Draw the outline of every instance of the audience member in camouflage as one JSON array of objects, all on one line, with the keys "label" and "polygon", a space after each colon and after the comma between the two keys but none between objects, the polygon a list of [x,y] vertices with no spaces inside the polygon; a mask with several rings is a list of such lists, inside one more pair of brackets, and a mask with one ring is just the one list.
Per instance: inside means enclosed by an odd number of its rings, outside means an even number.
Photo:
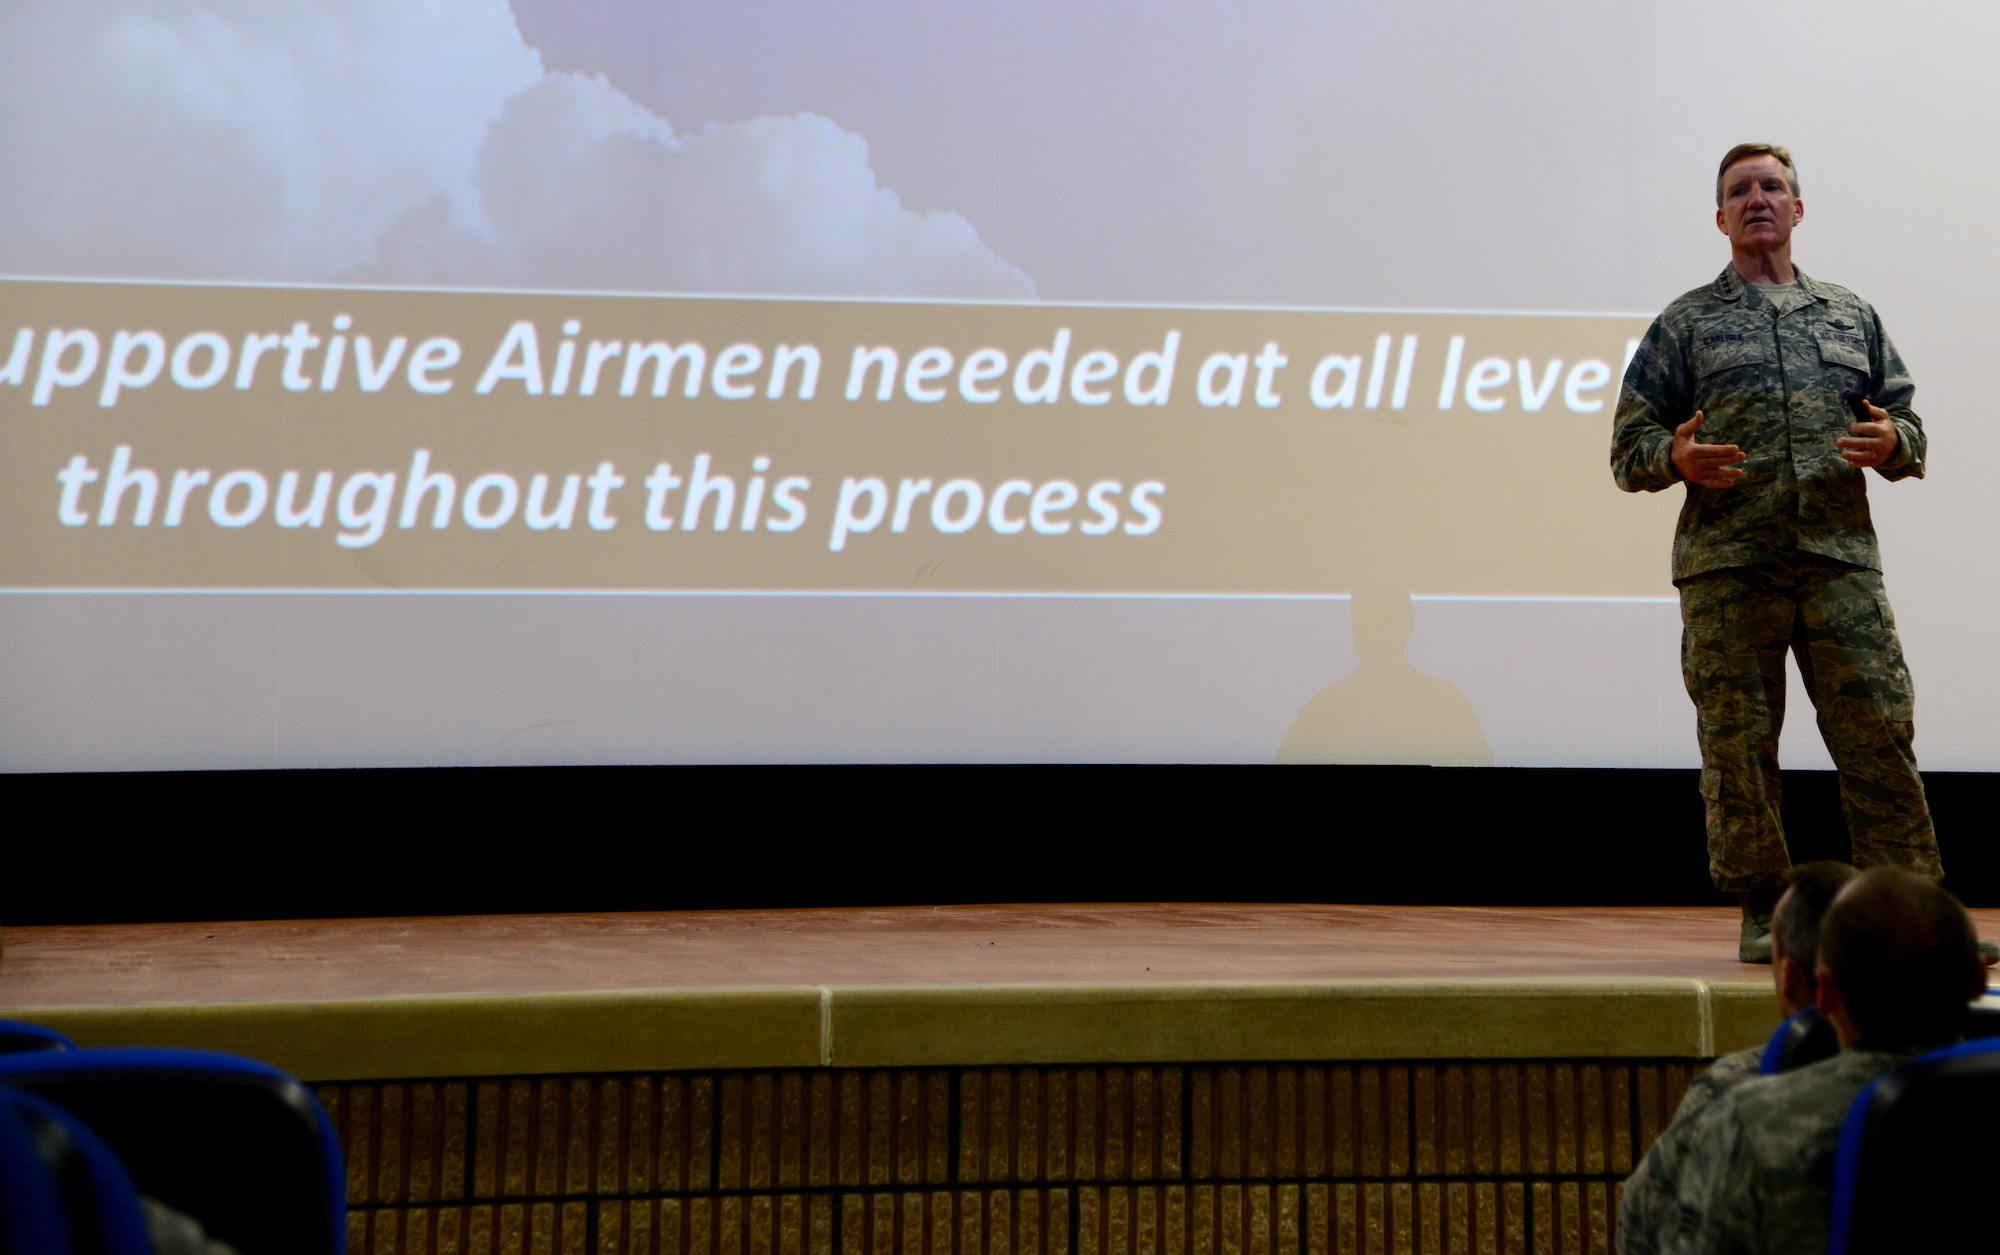
[{"label": "audience member in camouflage", "polygon": [[1672,1228],[1659,1243],[1663,1255],[1821,1255],[1828,1248],[1833,1163],[1842,1124],[1853,1101],[1871,1082],[1917,1052],[1949,1044],[1962,1033],[1966,1004],[1986,983],[1971,921],[1957,901],[1929,879],[1901,868],[1881,867],[1862,874],[1839,893],[1822,922],[1818,966],[1819,1011],[1833,1024],[1843,1050],[1835,1057],[1791,1071],[1744,1082],[1717,1098],[1696,1124],[1694,1144],[1685,1158]]},{"label": "audience member in camouflage", "polygon": [[1739,1085],[1757,1077],[1764,1048],[1759,1045],[1719,1057],[1710,1066],[1691,1079],[1681,1103],[1668,1127],[1661,1131],[1623,1188],[1617,1219],[1615,1248],[1619,1255],[1655,1255],[1667,1230],[1678,1221],[1678,1193],[1686,1160],[1694,1145],[1698,1119],[1722,1096]]},{"label": "audience member in camouflage", "polygon": [[1823,1255],[1827,1248],[1833,1162],[1839,1131],[1850,1104],[1868,1084],[1907,1058],[1906,1053],[1853,1049],[1796,1071],[1746,1081],[1714,1104],[1696,1127],[1695,1143],[1684,1166],[1685,1179],[1675,1206],[1675,1224],[1658,1249],[1671,1255],[1682,1252],[1710,1255]]},{"label": "audience member in camouflage", "polygon": [[[1924,475],[1927,443],[1907,371],[1871,305],[1845,289],[1805,276],[1790,261],[1791,232],[1804,211],[1790,154],[1771,145],[1740,145],[1725,156],[1717,180],[1717,225],[1731,240],[1732,262],[1712,283],[1678,298],[1653,322],[1627,369],[1615,415],[1611,459],[1614,479],[1626,491],[1659,491],[1682,482],[1686,494],[1674,539],[1672,573],[1682,597],[1684,681],[1696,707],[1712,878],[1744,902],[1741,960],[1769,961],[1769,910],[1789,859],[1781,821],[1777,749],[1784,713],[1785,653],[1795,654],[1836,768],[1857,864],[1896,863],[1943,875],[1913,749],[1913,692],[1880,576],[1881,558],[1867,503],[1866,469],[1893,480]],[[1864,399],[1865,420],[1849,409],[1847,395]]]},{"label": "audience member in camouflage", "polygon": [[[1619,1255],[1657,1255],[1670,1231],[1679,1225],[1678,1198],[1686,1161],[1695,1144],[1698,1120],[1723,1095],[1758,1075],[1765,1047],[1761,1044],[1720,1057],[1690,1081],[1684,1097],[1667,1128],[1658,1135],[1623,1188],[1617,1219],[1615,1242]],[[1840,890],[1855,876],[1854,870],[1845,864],[1817,861],[1792,868],[1788,878],[1791,884],[1776,907],[1773,982],[1782,1014],[1789,1017],[1813,1004],[1817,996],[1816,959],[1821,919]]]}]

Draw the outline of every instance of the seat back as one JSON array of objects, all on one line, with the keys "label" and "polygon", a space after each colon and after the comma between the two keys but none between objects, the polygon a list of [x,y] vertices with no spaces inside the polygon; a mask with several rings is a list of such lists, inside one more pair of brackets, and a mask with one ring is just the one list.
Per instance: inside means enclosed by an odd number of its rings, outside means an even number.
[{"label": "seat back", "polygon": [[2000,997],[1989,991],[1970,1004],[1965,1035],[1969,1039],[1982,1039],[2000,1036]]},{"label": "seat back", "polygon": [[74,1116],[31,1095],[0,1088],[0,1253],[7,1255],[154,1255],[136,1189],[115,1154]]},{"label": "seat back", "polygon": [[22,1111],[9,1092],[0,1090],[0,1251],[7,1255],[72,1255],[69,1213],[73,1188],[60,1160],[68,1159],[67,1147],[57,1142],[30,1112]]},{"label": "seat back", "polygon": [[1839,1043],[1833,1025],[1820,1016],[1815,1006],[1808,1006],[1788,1018],[1771,1036],[1760,1061],[1759,1075],[1769,1075],[1803,1066],[1831,1057],[1839,1051]]},{"label": "seat back", "polygon": [[345,1182],[337,1141],[320,1105],[300,1083],[268,1066],[232,1056],[199,1051],[152,1049],[96,1049],[0,1056],[0,1084],[32,1093],[75,1115],[123,1160],[140,1192],[199,1220],[210,1236],[233,1245],[241,1255],[342,1255],[345,1241]]},{"label": "seat back", "polygon": [[75,1048],[72,1042],[61,1034],[40,1026],[18,1021],[0,1020],[0,1055],[49,1050],[70,1050]]},{"label": "seat back", "polygon": [[2000,1141],[1991,1132],[2000,1122],[2000,1038],[1970,1041],[1920,1056],[1878,1079],[1855,1099],[1843,1124],[1835,1162],[1829,1255],[1871,1255],[1878,1252],[1957,1250],[1961,1235],[1990,1227],[1990,1189],[2000,1173]]}]

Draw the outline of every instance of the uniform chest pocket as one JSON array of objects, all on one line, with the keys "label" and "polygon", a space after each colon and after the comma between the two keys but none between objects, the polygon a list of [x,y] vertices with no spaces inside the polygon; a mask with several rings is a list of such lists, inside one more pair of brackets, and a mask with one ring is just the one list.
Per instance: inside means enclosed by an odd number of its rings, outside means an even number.
[{"label": "uniform chest pocket", "polygon": [[1696,342],[1691,363],[1697,380],[1735,369],[1763,365],[1767,359],[1769,337],[1761,334],[1742,332],[1713,332],[1701,336]]},{"label": "uniform chest pocket", "polygon": [[1865,342],[1858,333],[1830,328],[1817,328],[1813,333],[1818,346],[1821,361],[1825,364],[1843,366],[1868,376],[1871,369]]}]

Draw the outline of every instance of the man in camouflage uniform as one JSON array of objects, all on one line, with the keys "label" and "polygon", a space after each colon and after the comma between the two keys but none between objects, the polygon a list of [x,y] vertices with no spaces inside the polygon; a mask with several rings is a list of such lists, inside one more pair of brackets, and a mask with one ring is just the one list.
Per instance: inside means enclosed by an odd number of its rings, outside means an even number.
[{"label": "man in camouflage uniform", "polygon": [[[1913,692],[1882,581],[1863,472],[1870,467],[1889,481],[1924,475],[1926,441],[1907,372],[1872,306],[1846,289],[1804,276],[1790,261],[1790,233],[1804,213],[1794,164],[1785,149],[1756,143],[1731,149],[1718,172],[1716,222],[1731,241],[1732,261],[1712,283],[1679,297],[1654,321],[1629,364],[1616,412],[1610,463],[1618,486],[1634,493],[1687,485],[1673,548],[1673,577],[1682,597],[1684,682],[1696,706],[1711,873],[1717,887],[1737,893],[1745,911],[1738,956],[1745,962],[1770,962],[1769,920],[1789,859],[1781,823],[1777,749],[1785,705],[1785,654],[1795,655],[1838,777],[1856,865],[1898,864],[1938,878],[1943,871],[1913,747]],[[1866,397],[1867,420],[1856,420],[1842,394]]]},{"label": "man in camouflage uniform", "polygon": [[1818,978],[1820,1011],[1834,1026],[1842,1047],[1839,1055],[1801,1068],[1744,1082],[1717,1099],[1697,1123],[1669,1231],[1661,1235],[1662,1255],[1820,1255],[1828,1249],[1833,1165],[1842,1124],[1853,1101],[1870,1083],[1919,1051],[1950,1044],[1962,1033],[1966,1004],[1986,983],[1974,931],[1962,907],[1933,881],[1904,868],[1878,867],[1863,874],[1841,891],[1822,923]]},{"label": "man in camouflage uniform", "polygon": [[[1695,1143],[1698,1119],[1724,1094],[1758,1075],[1766,1045],[1762,1043],[1718,1058],[1691,1080],[1671,1123],[1658,1136],[1624,1186],[1617,1219],[1616,1246],[1619,1255],[1658,1255],[1663,1238],[1678,1221],[1678,1198],[1685,1162]],[[1818,861],[1791,868],[1787,888],[1773,914],[1774,983],[1781,1012],[1788,1017],[1815,1003],[1817,997],[1816,958],[1821,921],[1836,895],[1855,875],[1854,869],[1844,863]]]}]

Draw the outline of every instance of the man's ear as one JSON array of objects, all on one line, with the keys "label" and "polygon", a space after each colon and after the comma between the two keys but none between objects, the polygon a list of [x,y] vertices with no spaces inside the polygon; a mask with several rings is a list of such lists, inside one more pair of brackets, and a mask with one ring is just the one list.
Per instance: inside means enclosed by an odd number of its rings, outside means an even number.
[{"label": "man's ear", "polygon": [[1778,988],[1781,1001],[1794,1009],[1801,1009],[1817,1001],[1811,973],[1805,966],[1788,956],[1776,956]]},{"label": "man's ear", "polygon": [[1718,231],[1726,235],[1728,232],[1723,210],[1719,205],[1715,213],[1715,220]]},{"label": "man's ear", "polygon": [[1805,210],[1802,199],[1795,199],[1794,204],[1794,216],[1793,225],[1797,225],[1803,218]]},{"label": "man's ear", "polygon": [[1843,1049],[1859,1044],[1859,1032],[1850,1015],[1843,996],[1834,975],[1822,964],[1816,971],[1818,1010],[1822,1017],[1833,1024]]}]

